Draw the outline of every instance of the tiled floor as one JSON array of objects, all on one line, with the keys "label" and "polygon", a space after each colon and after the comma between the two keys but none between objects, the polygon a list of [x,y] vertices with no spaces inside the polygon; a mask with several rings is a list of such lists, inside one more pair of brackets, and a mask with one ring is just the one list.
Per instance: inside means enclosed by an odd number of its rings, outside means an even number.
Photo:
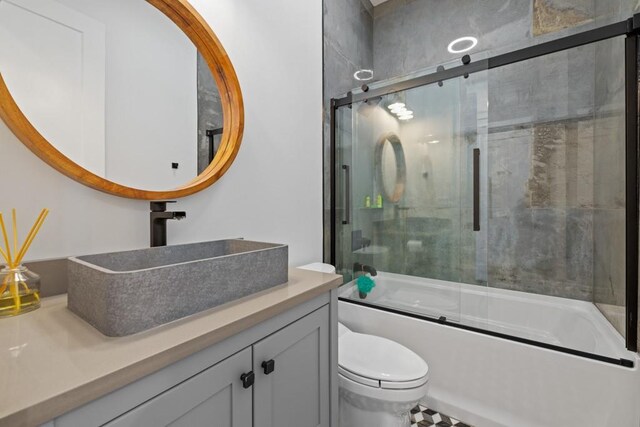
[{"label": "tiled floor", "polygon": [[465,423],[427,408],[423,405],[419,405],[411,410],[411,427],[428,427],[432,426],[443,427],[448,427],[452,426],[461,427],[474,427]]}]

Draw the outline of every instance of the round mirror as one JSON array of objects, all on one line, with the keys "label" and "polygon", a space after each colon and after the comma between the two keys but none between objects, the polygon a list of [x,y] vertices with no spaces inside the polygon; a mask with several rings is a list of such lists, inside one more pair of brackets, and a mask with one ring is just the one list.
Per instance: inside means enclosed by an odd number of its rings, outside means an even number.
[{"label": "round mirror", "polygon": [[237,78],[228,57],[213,32],[186,0],[2,0],[0,4],[0,115],[22,142],[46,162],[67,175],[96,189],[121,196],[144,199],[176,198],[202,190],[220,178],[233,162],[241,141],[243,126],[242,98]]},{"label": "round mirror", "polygon": [[386,200],[393,203],[399,202],[404,192],[406,183],[406,165],[404,153],[401,141],[395,133],[389,132],[378,139],[375,150],[375,167],[377,184]]}]

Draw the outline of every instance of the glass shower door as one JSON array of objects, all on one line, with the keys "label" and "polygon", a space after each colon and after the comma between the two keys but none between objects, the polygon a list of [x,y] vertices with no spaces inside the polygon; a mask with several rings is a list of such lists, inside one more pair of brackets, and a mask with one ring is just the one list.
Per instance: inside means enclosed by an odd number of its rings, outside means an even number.
[{"label": "glass shower door", "polygon": [[[333,259],[347,282],[340,297],[361,304],[457,323],[459,327],[537,346],[632,367],[636,345],[637,229],[637,129],[634,122],[637,111],[637,35],[627,36],[628,21],[505,54],[459,64],[394,81],[386,81],[342,99],[336,112],[335,158],[337,207]],[[372,274],[375,288],[368,279],[358,278]],[[447,76],[464,74],[468,75],[441,80]]]},{"label": "glass shower door", "polygon": [[[473,180],[480,145],[486,141],[481,115],[483,102],[486,113],[486,88],[483,73],[477,73],[466,78],[462,77],[373,98],[338,108],[335,113],[336,244],[335,255],[338,272],[344,275],[346,284],[340,293],[343,298],[434,318],[445,317],[447,321],[461,322],[461,283],[482,286],[473,290],[482,293],[486,280],[486,256],[484,230],[474,231],[482,220],[480,201],[474,205],[474,187],[480,192],[481,179]],[[486,313],[483,302],[465,300],[475,307],[471,314],[476,320]],[[375,272],[373,290],[368,277]]]},{"label": "glass shower door", "polygon": [[487,171],[489,185],[488,226],[488,281],[493,294],[488,312],[492,331],[583,352],[613,357],[626,357],[623,348],[625,301],[625,146],[624,37],[618,37],[489,70],[489,143]]}]

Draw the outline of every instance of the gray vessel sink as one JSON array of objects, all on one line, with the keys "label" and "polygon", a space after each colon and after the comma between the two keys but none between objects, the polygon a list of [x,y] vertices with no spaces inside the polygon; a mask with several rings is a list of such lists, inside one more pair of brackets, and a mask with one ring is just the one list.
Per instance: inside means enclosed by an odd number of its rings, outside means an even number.
[{"label": "gray vessel sink", "polygon": [[68,258],[68,308],[107,336],[124,336],[145,330],[252,294],[288,282],[288,249],[287,245],[238,240],[214,241]]}]

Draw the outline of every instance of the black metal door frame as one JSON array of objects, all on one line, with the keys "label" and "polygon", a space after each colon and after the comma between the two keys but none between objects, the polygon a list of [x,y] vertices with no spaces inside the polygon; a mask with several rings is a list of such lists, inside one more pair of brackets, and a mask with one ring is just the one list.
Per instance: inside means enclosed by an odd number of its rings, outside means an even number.
[{"label": "black metal door frame", "polygon": [[[640,186],[638,180],[638,35],[636,30],[625,39],[625,136],[626,140],[625,155],[626,162],[625,166],[626,188],[625,242],[626,312],[625,322],[626,330],[626,345],[627,349],[634,352],[638,352],[638,338],[637,334],[638,326],[638,265],[639,259],[638,248],[639,240],[638,236],[639,232],[638,195]],[[638,14],[632,19],[637,23]]]}]

